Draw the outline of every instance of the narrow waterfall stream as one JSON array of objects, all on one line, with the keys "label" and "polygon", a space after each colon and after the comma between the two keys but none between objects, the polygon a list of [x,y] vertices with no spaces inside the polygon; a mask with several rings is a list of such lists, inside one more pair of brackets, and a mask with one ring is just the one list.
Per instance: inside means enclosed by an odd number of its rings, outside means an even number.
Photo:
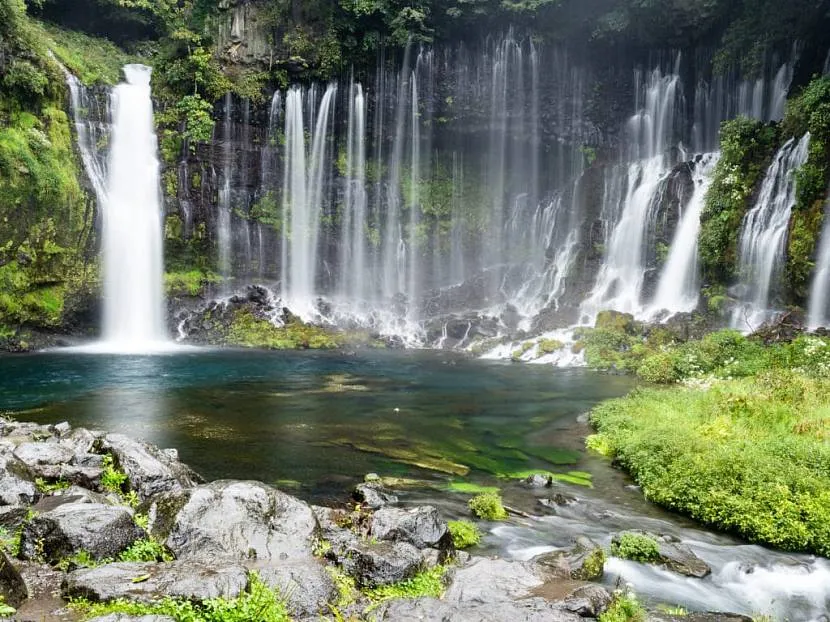
[{"label": "narrow waterfall stream", "polygon": [[825,203],[824,223],[817,257],[815,274],[812,281],[809,299],[808,320],[809,329],[814,329],[827,326],[830,321],[830,196]]},{"label": "narrow waterfall stream", "polygon": [[739,270],[741,280],[743,303],[732,313],[732,327],[744,330],[754,330],[774,314],[769,305],[774,304],[773,295],[785,258],[785,243],[792,209],[796,201],[796,185],[793,172],[803,165],[807,158],[810,135],[806,134],[798,141],[791,139],[777,153],[767,171],[755,205],[744,217],[739,242],[740,249]]},{"label": "narrow waterfall stream", "polygon": [[700,221],[705,203],[706,195],[713,180],[712,175],[719,158],[719,153],[703,155],[695,161],[693,173],[694,193],[685,208],[676,232],[660,279],[655,297],[651,304],[651,311],[647,314],[655,317],[665,310],[673,312],[691,312],[696,308],[699,300],[698,242],[701,226]]}]

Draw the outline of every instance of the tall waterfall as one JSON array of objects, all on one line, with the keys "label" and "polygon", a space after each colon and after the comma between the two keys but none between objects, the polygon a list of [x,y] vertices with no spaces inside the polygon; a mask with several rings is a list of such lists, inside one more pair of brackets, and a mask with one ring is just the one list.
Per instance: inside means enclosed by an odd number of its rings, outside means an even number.
[{"label": "tall waterfall", "polygon": [[685,209],[677,229],[660,279],[655,297],[651,304],[650,316],[655,316],[665,310],[676,312],[691,312],[698,306],[700,287],[698,269],[698,241],[701,228],[701,216],[705,203],[705,198],[713,180],[713,172],[719,158],[719,153],[703,155],[694,162],[693,179],[694,191]]},{"label": "tall waterfall", "polygon": [[103,202],[104,316],[103,336],[105,348],[127,352],[138,352],[156,347],[167,339],[163,307],[163,286],[162,237],[159,165],[150,88],[151,68],[141,65],[126,65],[123,70],[127,81],[115,87],[112,94],[113,119],[106,188]]},{"label": "tall waterfall", "polygon": [[[283,220],[291,229],[283,228],[283,244],[282,278],[283,296],[296,312],[307,316],[314,314],[314,301],[318,263],[319,228],[326,196],[324,182],[328,172],[329,158],[328,142],[331,120],[337,88],[332,84],[327,89],[320,105],[311,139],[311,151],[306,154],[303,102],[303,91],[297,87],[291,89],[287,95],[285,124],[286,150]],[[313,114],[315,103],[313,96],[308,99],[308,111]]]},{"label": "tall waterfall", "polygon": [[613,202],[607,211],[609,216],[618,214],[617,223],[609,238],[604,262],[591,295],[582,305],[583,320],[588,321],[600,310],[609,309],[638,314],[643,310],[642,292],[645,274],[645,238],[651,223],[661,181],[670,169],[671,160],[667,151],[671,145],[675,114],[678,103],[679,77],[676,73],[665,75],[656,68],[650,75],[644,87],[645,99],[640,111],[630,120],[628,129],[632,147],[629,164],[616,167],[610,173],[615,176],[625,175],[624,181],[612,180],[611,187],[625,187],[621,203],[616,206],[617,196],[605,197]]},{"label": "tall waterfall", "polygon": [[824,224],[819,247],[815,273],[812,281],[809,299],[808,326],[811,330],[821,327],[827,327],[830,322],[830,194],[825,204]]},{"label": "tall waterfall", "polygon": [[744,216],[739,241],[740,252],[739,271],[743,293],[743,303],[733,312],[732,327],[751,330],[757,328],[771,316],[770,306],[776,278],[780,276],[785,257],[785,245],[791,213],[796,201],[796,186],[793,172],[803,165],[807,158],[810,138],[809,132],[798,141],[791,139],[777,152],[766,174],[755,206]]}]

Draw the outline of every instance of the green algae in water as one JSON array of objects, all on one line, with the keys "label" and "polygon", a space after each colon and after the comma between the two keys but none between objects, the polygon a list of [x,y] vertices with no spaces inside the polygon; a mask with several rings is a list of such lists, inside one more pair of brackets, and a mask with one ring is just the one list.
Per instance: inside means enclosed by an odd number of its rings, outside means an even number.
[{"label": "green algae in water", "polygon": [[457,481],[451,482],[447,485],[447,491],[466,494],[499,493],[500,489],[497,487],[481,485],[470,482],[462,482]]},{"label": "green algae in water", "polygon": [[539,475],[550,478],[559,482],[577,485],[589,488],[593,488],[592,475],[589,473],[581,471],[572,471],[565,473],[557,473],[549,471],[536,469],[508,473],[501,476],[506,479],[518,479],[523,480],[535,475]]}]

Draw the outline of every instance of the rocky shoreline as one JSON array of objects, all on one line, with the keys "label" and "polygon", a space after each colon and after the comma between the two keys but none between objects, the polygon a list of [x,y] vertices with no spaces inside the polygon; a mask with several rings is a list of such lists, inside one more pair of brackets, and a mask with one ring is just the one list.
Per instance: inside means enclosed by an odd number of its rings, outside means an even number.
[{"label": "rocky shoreline", "polygon": [[[168,597],[193,602],[238,598],[251,591],[253,581],[277,592],[293,620],[377,620],[528,621],[574,622],[601,617],[616,597],[596,581],[603,577],[602,565],[590,564],[598,545],[579,537],[570,549],[557,550],[526,562],[480,557],[456,550],[446,521],[434,506],[399,506],[395,492],[381,478],[359,485],[340,508],[314,506],[260,482],[227,480],[207,483],[178,459],[178,454],[120,435],[69,427],[67,423],[45,426],[0,419],[0,592],[6,604],[18,610],[9,619],[20,621],[84,620],[84,605],[112,602],[151,604]],[[705,576],[706,565],[679,543],[661,539],[653,563],[692,576]],[[427,574],[440,580],[438,594],[407,593],[408,598],[395,598],[394,587]],[[176,618],[111,614],[93,619],[110,622],[135,620],[167,622]],[[742,616],[723,614],[688,614],[682,620],[709,621],[751,620]],[[648,612],[648,620],[676,620],[674,613]],[[548,482],[531,480],[528,485],[545,486]],[[626,535],[622,533],[613,546],[620,546]]]}]

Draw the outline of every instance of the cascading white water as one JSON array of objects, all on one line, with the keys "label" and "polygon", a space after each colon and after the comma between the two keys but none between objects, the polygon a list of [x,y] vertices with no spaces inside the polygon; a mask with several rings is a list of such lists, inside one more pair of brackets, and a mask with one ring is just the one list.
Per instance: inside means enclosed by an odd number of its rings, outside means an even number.
[{"label": "cascading white water", "polygon": [[[282,262],[283,278],[283,298],[298,315],[308,318],[315,315],[316,273],[318,266],[319,230],[325,196],[324,182],[329,163],[327,144],[329,139],[329,129],[337,88],[332,83],[326,90],[316,116],[316,124],[311,139],[311,151],[306,157],[302,91],[297,87],[291,89],[288,94],[286,106],[286,153],[283,216],[283,223],[290,223],[290,232],[283,228]],[[314,102],[309,102],[309,113],[314,113]]]},{"label": "cascading white water", "polygon": [[651,311],[648,315],[654,317],[665,311],[672,313],[691,312],[696,308],[699,300],[698,242],[701,226],[701,216],[705,203],[705,198],[713,180],[713,172],[719,158],[719,153],[702,155],[695,163],[692,175],[694,190],[681,218],[670,249],[668,257],[662,272],[655,297],[651,304]]},{"label": "cascading white water", "polygon": [[[70,91],[70,107],[76,132],[76,138],[79,150],[86,174],[92,185],[99,205],[103,205],[106,195],[107,160],[98,151],[99,142],[107,135],[108,129],[104,123],[97,123],[83,117],[84,113],[89,114],[90,109],[95,105],[94,101],[77,78],[61,65]],[[109,110],[107,112],[100,117],[109,118]]]},{"label": "cascading white water", "polygon": [[[629,134],[634,147],[630,162],[627,166],[614,167],[613,175],[626,174],[625,195],[619,208],[606,210],[620,214],[607,245],[605,258],[591,295],[582,305],[582,322],[591,323],[598,312],[607,309],[637,314],[643,311],[642,291],[645,275],[645,237],[650,227],[661,182],[670,170],[670,160],[666,151],[670,147],[678,96],[679,77],[675,74],[665,75],[657,68],[650,75],[645,88],[645,101],[643,107],[629,122]],[[618,181],[610,184],[616,186]]]},{"label": "cascading white water", "polygon": [[796,188],[794,172],[806,162],[810,138],[809,132],[797,142],[792,138],[777,152],[766,174],[756,203],[743,219],[739,241],[740,254],[739,263],[739,272],[744,293],[742,303],[734,310],[731,321],[733,328],[753,331],[775,314],[770,308],[774,279],[779,275],[784,262],[786,238],[792,209],[796,201]]},{"label": "cascading white water", "polygon": [[104,313],[103,340],[107,349],[128,352],[140,352],[155,348],[167,340],[163,310],[163,286],[162,238],[159,165],[150,88],[151,68],[141,65],[128,65],[123,68],[127,83],[119,84],[113,91],[113,123],[105,199],[103,203]]},{"label": "cascading white water", "polygon": [[814,274],[809,297],[808,326],[811,330],[830,325],[830,191],[825,204],[824,224],[818,251],[815,274]]},{"label": "cascading white water", "polygon": [[218,268],[220,275],[226,279],[232,277],[232,262],[231,197],[231,180],[233,161],[231,113],[232,109],[232,95],[229,91],[224,97],[224,112],[222,142],[222,157],[223,165],[221,183],[219,190],[217,209],[217,226]]}]

